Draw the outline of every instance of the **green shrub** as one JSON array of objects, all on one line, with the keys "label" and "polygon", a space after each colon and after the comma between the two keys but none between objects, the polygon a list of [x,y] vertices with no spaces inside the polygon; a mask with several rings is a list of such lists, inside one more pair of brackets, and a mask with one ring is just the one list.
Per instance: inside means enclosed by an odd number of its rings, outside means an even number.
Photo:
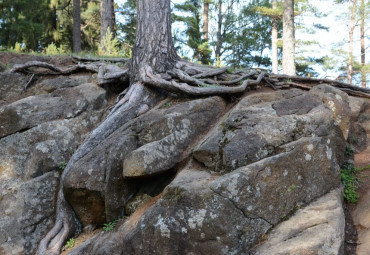
[{"label": "green shrub", "polygon": [[45,49],[46,56],[47,55],[57,55],[65,53],[65,49],[62,47],[64,46],[62,46],[58,48],[56,46],[54,43],[52,43],[48,45]]},{"label": "green shrub", "polygon": [[114,220],[114,221],[107,223],[106,222],[103,226],[103,230],[106,232],[110,232],[109,231],[113,230],[116,225],[118,221],[119,220]]},{"label": "green shrub", "polygon": [[22,52],[25,50],[25,45],[22,43],[16,42],[14,46],[14,47],[9,48],[8,50],[11,52],[21,53]]},{"label": "green shrub", "polygon": [[351,154],[355,151],[354,150],[351,146],[346,146],[345,151],[346,155],[349,155],[347,156],[353,155]]},{"label": "green shrub", "polygon": [[65,246],[67,247],[65,248],[73,248],[75,244],[75,239],[74,238],[70,238],[67,242]]},{"label": "green shrub", "polygon": [[108,28],[108,29],[105,36],[102,41],[102,44],[99,46],[98,51],[98,55],[105,56],[118,56],[119,54],[119,42],[117,38],[113,36],[113,34],[110,30],[110,28]]},{"label": "green shrub", "polygon": [[14,51],[18,53],[22,52],[24,49],[24,45],[20,44],[22,43],[16,42],[14,47]]},{"label": "green shrub", "polygon": [[344,187],[344,196],[345,200],[351,203],[354,203],[358,201],[359,197],[357,190],[359,186],[360,181],[358,178],[358,169],[356,169],[353,165],[349,164],[345,164],[341,170],[341,180]]}]

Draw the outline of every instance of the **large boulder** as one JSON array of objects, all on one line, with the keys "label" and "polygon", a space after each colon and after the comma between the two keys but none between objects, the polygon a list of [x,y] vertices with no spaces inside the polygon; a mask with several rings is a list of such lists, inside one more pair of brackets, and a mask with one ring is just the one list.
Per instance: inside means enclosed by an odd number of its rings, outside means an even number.
[{"label": "large boulder", "polygon": [[163,172],[175,166],[182,158],[186,157],[188,153],[184,155],[185,150],[193,141],[213,124],[214,120],[218,118],[226,106],[220,97],[214,97],[209,99],[191,101],[187,103],[177,105],[166,110],[152,112],[144,121],[140,121],[138,125],[138,133],[140,132],[139,138],[144,145],[129,154],[123,164],[123,177],[142,177],[149,176]]},{"label": "large boulder", "polygon": [[370,119],[370,104],[368,100],[354,97],[349,97],[349,103],[351,111],[351,121],[350,132],[347,140],[354,149],[358,153],[366,149],[367,145],[367,130],[369,130],[368,125],[369,127],[370,123],[367,119]]},{"label": "large boulder", "polygon": [[338,126],[341,130],[345,139],[347,140],[350,129],[351,113],[351,109],[349,105],[349,97],[346,93],[331,86],[326,84],[322,84],[317,86],[310,90],[310,94],[314,95],[321,99],[324,104],[329,108],[332,114],[332,118],[334,119],[334,124]]},{"label": "large boulder", "polygon": [[19,95],[24,91],[24,87],[27,82],[27,80],[25,76],[19,74],[9,73],[1,73],[0,76],[0,106],[5,102],[2,102],[6,99],[13,98]]},{"label": "large boulder", "polygon": [[[194,152],[194,157],[205,165],[212,171],[224,173],[273,155],[279,152],[278,147],[303,137],[312,136],[326,136],[335,128],[331,113],[331,111],[322,104],[320,99],[313,95],[305,93],[299,90],[291,90],[289,91],[281,91],[269,94],[261,94],[245,97],[213,131],[208,134],[204,140]],[[338,152],[337,157],[342,153]]]},{"label": "large boulder", "polygon": [[100,144],[85,156],[75,163],[64,178],[64,187],[68,201],[70,202],[84,226],[91,225],[100,225],[106,222],[117,218],[122,215],[126,203],[138,189],[140,181],[127,179],[135,177],[147,178],[171,170],[175,165],[188,156],[191,151],[188,147],[211,125],[223,111],[225,107],[224,101],[218,97],[195,100],[177,104],[170,107],[162,107],[151,111],[119,128]]},{"label": "large boulder", "polygon": [[[338,122],[339,115],[341,120],[345,118],[341,111],[349,112],[348,102],[334,112],[325,103],[324,97],[334,99],[341,91],[329,89],[321,94],[315,91],[308,93],[298,90],[283,91],[246,96],[232,109],[226,115],[214,120],[218,123],[199,141],[186,163],[178,166],[176,176],[164,190],[153,195],[142,190],[128,202],[131,216],[119,222],[118,227],[108,233],[99,233],[69,254],[250,254],[263,237],[275,226],[287,219],[299,209],[307,206],[317,199],[340,187],[340,171],[345,145],[344,132]],[[128,154],[126,160],[142,148],[154,143],[153,151],[150,156],[163,159],[163,155],[174,156],[170,146],[162,154],[155,151],[162,148],[156,142],[167,138],[170,127],[165,119],[174,109],[169,108],[166,114],[160,114],[156,111],[148,112],[142,121],[146,122],[145,128],[140,128],[138,143],[142,146]],[[339,238],[344,231],[344,225],[337,224],[334,229],[340,232],[327,230],[328,236],[321,236],[323,244],[335,240],[335,250],[344,240]],[[153,182],[158,181],[153,176],[153,172],[140,170],[141,175],[125,176],[128,183],[139,180],[145,176]],[[152,167],[157,167],[157,175],[170,167],[159,161]],[[129,161],[145,169],[144,158],[136,157],[141,162]],[[188,131],[186,126],[181,124],[176,131],[182,134]],[[321,214],[323,218],[331,216],[329,212]],[[128,172],[125,168],[131,165],[124,163],[124,175]],[[337,213],[340,203],[335,203]],[[142,127],[138,121],[135,127]]]},{"label": "large boulder", "polygon": [[344,254],[343,246],[344,238],[344,228],[345,220],[342,205],[342,191],[339,189],[335,189],[303,209],[299,209],[290,219],[276,226],[267,236],[266,240],[254,250],[253,255],[277,255],[284,254],[305,255],[309,254],[326,255],[340,255]]},{"label": "large boulder", "polygon": [[59,172],[53,171],[32,179],[26,182],[16,181],[8,182],[0,186],[0,196],[1,200],[0,205],[0,213],[1,217],[0,224],[0,254],[31,254],[37,246],[40,239],[53,225],[55,218],[56,195],[59,187]]},{"label": "large boulder", "polygon": [[33,91],[44,95],[29,96],[29,91],[23,91],[26,80],[22,75],[2,73],[0,77],[0,88],[8,90],[0,104],[0,233],[0,254],[32,254],[41,239],[54,224],[57,194],[59,188],[60,176],[64,166],[78,146],[88,134],[101,120],[104,108],[107,104],[107,95],[106,91],[92,83],[85,82],[91,80],[90,75],[69,77],[64,83],[62,78],[45,79],[40,83],[47,84],[53,84],[54,89],[41,92],[43,85],[36,81]]},{"label": "large boulder", "polygon": [[60,119],[64,119],[73,118],[85,111],[99,109],[105,104],[105,91],[95,85],[90,83],[91,84],[83,84],[77,87],[61,90],[57,90],[52,93],[38,96],[31,96],[20,100],[0,108],[0,138],[17,132],[24,131],[44,122]]}]

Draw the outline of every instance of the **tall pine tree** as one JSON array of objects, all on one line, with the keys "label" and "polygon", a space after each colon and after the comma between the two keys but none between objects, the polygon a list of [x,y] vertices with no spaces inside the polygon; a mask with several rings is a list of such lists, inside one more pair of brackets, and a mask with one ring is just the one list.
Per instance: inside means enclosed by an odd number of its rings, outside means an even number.
[{"label": "tall pine tree", "polygon": [[200,62],[204,64],[207,64],[211,62],[211,51],[208,46],[208,40],[205,39],[201,30],[201,18],[200,20],[201,3],[197,0],[187,0],[182,4],[176,4],[174,9],[185,15],[173,15],[174,21],[181,22],[185,25],[185,29],[186,39],[185,44],[192,49],[192,57],[193,61]]}]

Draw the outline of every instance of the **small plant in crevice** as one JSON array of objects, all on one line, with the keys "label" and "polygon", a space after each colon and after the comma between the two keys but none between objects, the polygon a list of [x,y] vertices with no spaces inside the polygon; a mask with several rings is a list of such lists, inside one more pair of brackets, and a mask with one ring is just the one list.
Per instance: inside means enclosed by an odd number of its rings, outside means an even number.
[{"label": "small plant in crevice", "polygon": [[75,244],[75,239],[74,238],[70,238],[67,242],[65,246],[67,248],[73,248]]},{"label": "small plant in crevice", "polygon": [[345,152],[347,156],[349,156],[353,154],[354,150],[351,146],[346,146],[345,148]]},{"label": "small plant in crevice", "polygon": [[106,232],[108,232],[112,230],[113,230],[116,225],[118,221],[119,220],[115,220],[108,223],[105,223],[103,226],[103,230]]},{"label": "small plant in crevice", "polygon": [[370,165],[365,165],[367,166],[364,166],[356,168],[358,172],[359,171],[363,171],[370,170]]},{"label": "small plant in crevice", "polygon": [[64,160],[62,163],[61,161],[59,168],[60,170],[64,170],[66,167],[67,164]]},{"label": "small plant in crevice", "polygon": [[358,178],[358,169],[356,169],[353,165],[349,164],[344,164],[344,165],[341,170],[341,180],[344,188],[344,192],[343,195],[346,201],[351,203],[355,203],[358,201],[359,197],[357,190],[361,181]]},{"label": "small plant in crevice", "polygon": [[167,102],[163,104],[163,108],[168,108],[172,106],[172,102]]}]

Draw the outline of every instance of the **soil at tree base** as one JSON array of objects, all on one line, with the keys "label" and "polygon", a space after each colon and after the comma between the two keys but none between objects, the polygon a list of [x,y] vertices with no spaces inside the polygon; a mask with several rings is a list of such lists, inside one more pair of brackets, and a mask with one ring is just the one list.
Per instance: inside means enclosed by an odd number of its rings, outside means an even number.
[{"label": "soil at tree base", "polygon": [[359,178],[361,182],[358,192],[360,197],[358,202],[354,204],[345,204],[346,224],[345,253],[346,255],[350,255],[354,254],[359,255],[370,255],[370,183],[370,135],[369,133],[367,138],[368,144],[367,149],[358,154],[355,154],[355,168],[362,168],[368,166],[365,170],[359,171]]}]

